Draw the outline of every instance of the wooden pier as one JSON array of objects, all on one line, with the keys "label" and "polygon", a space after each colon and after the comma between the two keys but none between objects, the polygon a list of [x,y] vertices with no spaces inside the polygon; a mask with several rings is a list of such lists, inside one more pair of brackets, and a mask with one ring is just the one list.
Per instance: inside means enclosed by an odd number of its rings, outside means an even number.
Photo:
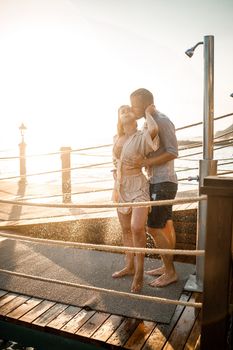
[{"label": "wooden pier", "polygon": [[[84,349],[122,349],[145,350],[157,350],[164,349],[168,350],[191,349],[199,349],[200,345],[200,309],[195,309],[192,307],[177,306],[174,314],[169,324],[158,323],[115,315],[59,303],[0,290],[0,336],[17,341],[26,346],[32,346],[39,349],[62,349],[66,350],[79,348]],[[201,297],[200,293],[191,293],[183,292],[180,299],[184,301],[199,301]]]}]

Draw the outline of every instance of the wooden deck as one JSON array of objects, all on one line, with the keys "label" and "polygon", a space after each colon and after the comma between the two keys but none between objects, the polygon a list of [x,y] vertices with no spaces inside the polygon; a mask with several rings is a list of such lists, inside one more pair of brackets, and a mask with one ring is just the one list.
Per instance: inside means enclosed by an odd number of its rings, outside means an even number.
[{"label": "wooden deck", "polygon": [[[40,349],[77,349],[79,344],[81,349],[112,349],[155,350],[163,349],[168,350],[177,350],[182,349],[187,350],[200,348],[200,309],[195,309],[192,307],[177,306],[174,314],[171,320],[170,324],[165,324],[146,321],[105,313],[99,312],[70,305],[53,302],[11,292],[0,290],[0,332],[1,336],[16,341],[25,346],[30,346]],[[186,301],[200,301],[201,295],[202,294],[183,292],[180,299]]]}]

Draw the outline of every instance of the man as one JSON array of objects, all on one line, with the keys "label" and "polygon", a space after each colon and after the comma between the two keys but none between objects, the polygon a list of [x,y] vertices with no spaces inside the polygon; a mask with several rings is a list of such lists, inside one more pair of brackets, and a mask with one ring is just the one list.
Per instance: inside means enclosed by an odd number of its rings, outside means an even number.
[{"label": "man", "polygon": [[[153,116],[158,125],[160,142],[160,146],[158,150],[150,154],[149,157],[142,161],[134,162],[134,165],[145,167],[150,169],[150,194],[151,200],[161,200],[174,199],[177,192],[177,177],[174,168],[174,160],[178,155],[178,148],[174,125],[168,117],[158,111],[155,106]],[[172,206],[153,206],[148,217],[148,231],[153,238],[158,248],[169,249],[175,249],[176,239],[172,218]],[[147,274],[159,276],[149,284],[154,287],[163,287],[177,281],[177,274],[174,267],[172,255],[162,255],[163,266],[157,269],[148,271]],[[130,96],[132,110],[139,119],[145,115],[145,110],[149,105],[154,104],[154,99],[152,93],[145,89],[141,88],[133,92]]]}]

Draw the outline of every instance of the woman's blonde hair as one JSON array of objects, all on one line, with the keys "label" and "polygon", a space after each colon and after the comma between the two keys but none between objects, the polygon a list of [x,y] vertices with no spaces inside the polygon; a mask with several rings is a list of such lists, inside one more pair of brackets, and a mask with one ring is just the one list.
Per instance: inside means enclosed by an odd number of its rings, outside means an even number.
[{"label": "woman's blonde hair", "polygon": [[118,137],[123,136],[125,134],[122,122],[120,117],[120,113],[121,109],[126,108],[130,108],[130,106],[128,105],[121,105],[118,109],[118,116],[117,129],[117,133]]}]

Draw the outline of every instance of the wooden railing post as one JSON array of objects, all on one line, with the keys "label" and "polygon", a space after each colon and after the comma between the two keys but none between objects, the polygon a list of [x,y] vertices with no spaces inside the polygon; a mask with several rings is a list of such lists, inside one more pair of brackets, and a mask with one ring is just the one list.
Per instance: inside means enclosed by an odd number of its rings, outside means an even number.
[{"label": "wooden railing post", "polygon": [[61,147],[60,149],[61,153],[62,171],[62,187],[63,199],[63,203],[67,203],[71,202],[71,174],[70,167],[71,163],[70,159],[71,149],[70,147]]},{"label": "wooden railing post", "polygon": [[233,178],[228,178],[213,176],[209,176],[204,179],[204,185],[201,189],[201,194],[207,194],[207,223],[206,230],[205,259],[203,293],[202,321],[201,328],[201,350],[211,350],[230,349],[229,345],[227,341],[229,335],[230,311],[229,312],[232,280],[232,244],[233,222]]},{"label": "wooden railing post", "polygon": [[20,182],[26,182],[26,144],[23,139],[22,141],[19,145],[19,149],[20,163]]}]

